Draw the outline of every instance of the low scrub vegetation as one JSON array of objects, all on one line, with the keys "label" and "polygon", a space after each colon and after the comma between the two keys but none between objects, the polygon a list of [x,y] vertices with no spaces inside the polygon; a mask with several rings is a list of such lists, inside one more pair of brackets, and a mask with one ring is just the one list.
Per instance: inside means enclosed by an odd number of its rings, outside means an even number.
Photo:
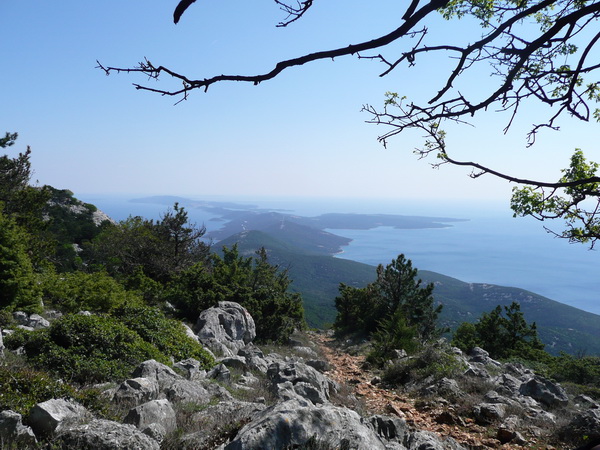
[{"label": "low scrub vegetation", "polygon": [[27,417],[33,406],[38,403],[57,398],[72,399],[76,401],[102,416],[108,416],[110,408],[107,400],[102,397],[99,390],[92,388],[79,388],[63,381],[59,381],[51,373],[33,369],[28,363],[18,356],[6,355],[0,366],[0,406],[0,410],[12,410]]},{"label": "low scrub vegetation", "polygon": [[169,365],[169,358],[152,344],[144,340],[135,332],[116,319],[109,316],[91,315],[68,315],[53,322],[51,327],[30,332],[18,331],[9,336],[6,341],[7,348],[12,349],[22,346],[29,360],[37,367],[53,373],[60,377],[79,383],[92,383],[126,378],[137,364],[148,359],[153,359]]}]

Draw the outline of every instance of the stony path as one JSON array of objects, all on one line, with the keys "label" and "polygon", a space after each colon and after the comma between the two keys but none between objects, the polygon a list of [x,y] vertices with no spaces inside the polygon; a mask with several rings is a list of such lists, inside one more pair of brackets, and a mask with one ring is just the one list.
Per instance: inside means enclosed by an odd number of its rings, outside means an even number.
[{"label": "stony path", "polygon": [[333,380],[343,385],[351,386],[355,396],[363,400],[367,410],[371,413],[376,414],[396,415],[402,418],[410,425],[418,429],[431,431],[443,436],[450,436],[467,448],[476,449],[486,449],[490,448],[505,449],[521,449],[524,447],[513,445],[501,445],[498,440],[490,438],[488,429],[476,424],[470,419],[463,419],[452,413],[447,406],[440,403],[426,407],[416,408],[414,400],[406,396],[380,387],[371,383],[373,375],[361,368],[365,356],[353,356],[346,353],[335,346],[332,339],[323,334],[315,334],[311,336],[319,347],[332,368],[327,374]]}]

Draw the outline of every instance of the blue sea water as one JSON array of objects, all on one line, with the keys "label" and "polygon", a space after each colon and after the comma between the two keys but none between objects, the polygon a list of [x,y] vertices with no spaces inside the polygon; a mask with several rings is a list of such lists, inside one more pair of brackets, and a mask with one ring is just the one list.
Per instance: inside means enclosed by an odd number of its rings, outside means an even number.
[{"label": "blue sea water", "polygon": [[[313,216],[329,212],[378,213],[459,218],[467,221],[449,223],[448,228],[406,230],[383,227],[367,230],[327,230],[353,240],[337,257],[349,259],[373,265],[386,264],[402,252],[419,269],[435,271],[464,281],[495,284],[522,288],[587,311],[600,314],[600,253],[580,244],[570,244],[545,232],[541,223],[532,219],[514,218],[506,205],[480,204],[453,202],[413,202],[402,200],[279,199],[275,198],[250,199],[207,197],[189,197],[202,200],[234,201],[270,210],[280,210],[304,216]],[[131,196],[86,195],[80,198],[96,205],[116,220],[123,220],[129,215],[139,215],[149,218],[158,218],[167,208],[163,205],[130,202]],[[212,230],[220,228],[222,224],[215,215],[200,209],[190,208],[189,215],[191,220]],[[550,225],[560,230],[560,223]]]}]

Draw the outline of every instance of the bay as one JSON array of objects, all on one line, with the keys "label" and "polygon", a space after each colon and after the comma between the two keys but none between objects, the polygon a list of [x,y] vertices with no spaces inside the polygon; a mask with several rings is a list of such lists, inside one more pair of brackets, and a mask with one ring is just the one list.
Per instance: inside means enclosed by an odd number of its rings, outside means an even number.
[{"label": "bay", "polygon": [[[446,228],[416,229],[411,230],[382,227],[367,230],[333,229],[327,231],[353,240],[338,257],[373,265],[386,264],[402,252],[418,269],[435,271],[468,282],[485,283],[522,288],[587,311],[600,314],[600,253],[580,244],[570,244],[547,233],[540,222],[525,218],[513,218],[506,205],[485,202],[479,204],[456,201],[412,201],[404,199],[361,200],[349,199],[257,198],[233,198],[189,196],[194,199],[246,203],[251,210],[256,205],[262,210],[275,210],[309,217],[330,212],[415,215],[468,219],[463,222],[455,222]],[[130,202],[134,196],[109,196],[98,194],[81,196],[82,200],[95,204],[116,220],[122,220],[131,215],[139,215],[157,220],[167,209],[166,205]],[[188,208],[190,220],[200,225],[204,224],[209,231],[219,229],[223,223],[217,214],[201,209]],[[552,223],[553,227],[560,229],[560,223]]]}]

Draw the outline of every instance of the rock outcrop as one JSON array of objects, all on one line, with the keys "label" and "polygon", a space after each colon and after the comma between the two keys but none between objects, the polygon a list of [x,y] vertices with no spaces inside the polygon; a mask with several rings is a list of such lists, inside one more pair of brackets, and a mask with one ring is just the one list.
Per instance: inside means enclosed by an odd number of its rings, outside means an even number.
[{"label": "rock outcrop", "polygon": [[237,303],[231,302],[219,302],[217,307],[210,308],[202,312],[199,317],[195,328],[198,338],[202,344],[218,355],[229,356],[233,356],[242,348],[253,341],[256,336],[256,327],[253,319],[246,309]]},{"label": "rock outcrop", "polygon": [[[161,444],[183,449],[212,448],[234,450],[272,448],[324,447],[328,448],[406,450],[420,449],[441,450],[460,450],[464,448],[455,440],[415,426],[415,422],[406,419],[403,412],[393,408],[387,408],[393,415],[362,416],[352,409],[331,401],[339,395],[340,386],[327,376],[328,362],[318,359],[313,349],[296,341],[294,356],[282,356],[275,353],[266,354],[252,343],[256,332],[254,321],[242,306],[230,302],[223,302],[201,314],[196,328],[199,340],[221,356],[214,367],[206,372],[199,362],[191,358],[174,363],[172,368],[153,360],[145,361],[132,371],[130,378],[116,386],[106,387],[103,395],[127,413],[122,423],[96,418],[82,406],[72,401],[55,399],[40,403],[33,408],[28,419],[31,428],[23,425],[21,416],[13,411],[1,411],[0,416],[0,440],[25,449],[51,436],[53,445],[63,448],[104,450],[123,449],[159,449]],[[493,360],[483,349],[475,349],[469,356],[456,349],[454,353],[464,368],[462,377],[488,389],[479,402],[472,405],[469,421],[493,429],[494,445],[508,444],[527,445],[527,440],[521,432],[524,423],[514,413],[519,411],[541,423],[555,424],[554,408],[565,406],[570,400],[560,386],[517,364],[503,364]],[[454,378],[426,379],[417,390],[434,404],[449,406],[436,415],[436,423],[464,427],[466,422],[451,407],[453,401],[459,401],[468,395]],[[563,430],[565,436],[587,435],[595,437],[600,426],[600,409],[594,400],[582,396],[577,401],[589,409],[574,417]],[[371,386],[379,386],[384,382],[371,376]]]}]

